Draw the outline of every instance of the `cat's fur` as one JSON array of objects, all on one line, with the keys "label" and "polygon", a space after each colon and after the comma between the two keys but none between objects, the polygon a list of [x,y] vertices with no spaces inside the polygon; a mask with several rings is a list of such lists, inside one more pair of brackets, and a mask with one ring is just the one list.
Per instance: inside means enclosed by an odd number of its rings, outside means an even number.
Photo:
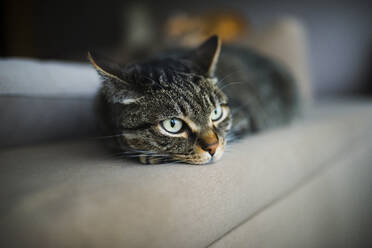
[{"label": "cat's fur", "polygon": [[[222,156],[228,137],[235,138],[289,122],[298,112],[300,101],[296,84],[288,72],[275,62],[246,48],[236,47],[222,47],[217,36],[212,36],[199,47],[191,51],[169,52],[146,61],[122,66],[88,56],[103,80],[103,85],[98,95],[99,118],[106,135],[112,135],[115,139],[114,147],[123,154],[139,157],[142,163],[157,163],[175,161],[196,164],[203,164],[218,160]],[[174,117],[183,123],[183,129],[176,134],[170,133],[164,128],[164,121]],[[220,105],[223,113],[220,119],[213,121],[212,111],[217,111]]]}]

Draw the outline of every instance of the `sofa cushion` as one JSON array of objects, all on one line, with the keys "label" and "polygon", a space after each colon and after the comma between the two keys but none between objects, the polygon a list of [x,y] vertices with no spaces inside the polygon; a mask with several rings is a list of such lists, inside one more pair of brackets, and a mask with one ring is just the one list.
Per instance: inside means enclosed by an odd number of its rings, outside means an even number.
[{"label": "sofa cushion", "polygon": [[95,71],[92,67],[85,63],[78,63],[55,61],[42,61],[34,59],[14,58],[0,59],[0,95],[8,95],[36,97],[56,97],[60,98],[67,97],[71,98],[82,97],[90,97],[94,95],[100,83]]},{"label": "sofa cushion", "polygon": [[[132,161],[116,159],[102,149],[101,145],[93,141],[69,142],[0,151],[0,199],[2,203],[0,217],[1,234],[7,247],[42,247],[46,246],[61,247],[206,247],[244,223],[248,223],[265,212],[268,206],[282,202],[294,192],[324,173],[330,168],[339,166],[338,158],[361,148],[365,151],[371,151],[372,102],[364,101],[354,102],[338,101],[340,102],[318,104],[304,119],[290,126],[247,138],[230,146],[221,161],[207,166],[198,166],[179,164],[155,165],[145,166]],[[333,191],[310,194],[312,200],[306,201],[328,204],[334,199]],[[301,212],[285,212],[288,222],[296,224],[295,220]],[[342,212],[335,212],[336,218],[345,218]],[[283,236],[290,248],[291,236]],[[319,222],[313,228],[321,228],[324,223]],[[369,152],[363,152],[358,156],[368,156]],[[355,179],[344,184],[359,182]],[[256,231],[254,226],[246,230]],[[338,180],[334,185],[342,183]]]},{"label": "sofa cushion", "polygon": [[215,248],[223,247],[246,248],[248,243],[250,247],[274,247],[278,248],[297,247],[309,248],[328,247],[372,247],[372,238],[370,234],[372,227],[372,182],[371,178],[372,172],[372,156],[371,133],[366,133],[367,139],[359,139],[350,144],[345,150],[337,156],[322,170],[303,181],[301,186],[290,192],[286,197],[277,199],[254,215],[250,216],[244,223],[227,232],[209,246]]},{"label": "sofa cushion", "polygon": [[28,145],[38,143],[47,142],[60,139],[71,139],[85,137],[92,137],[97,136],[97,127],[95,122],[94,107],[94,102],[92,98],[56,97],[39,97],[17,96],[0,96],[0,119],[1,123],[0,134],[0,148],[23,145]]},{"label": "sofa cushion", "polygon": [[96,135],[96,130],[93,107],[93,98],[100,84],[98,77],[94,69],[86,64],[49,61],[41,61],[29,59],[13,59],[0,59],[0,119],[1,123],[0,134],[0,148],[19,145],[23,145],[59,139],[65,139],[77,137],[92,136]]}]

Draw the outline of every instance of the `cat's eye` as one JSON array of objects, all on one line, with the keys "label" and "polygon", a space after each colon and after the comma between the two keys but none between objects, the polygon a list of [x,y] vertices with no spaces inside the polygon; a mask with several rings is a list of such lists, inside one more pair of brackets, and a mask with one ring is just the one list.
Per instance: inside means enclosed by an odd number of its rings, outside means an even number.
[{"label": "cat's eye", "polygon": [[214,121],[218,121],[223,115],[223,111],[221,106],[219,104],[214,110],[211,115],[211,120]]},{"label": "cat's eye", "polygon": [[182,131],[183,123],[180,119],[176,118],[169,118],[171,119],[167,119],[161,122],[161,125],[164,130],[172,134],[176,134]]}]

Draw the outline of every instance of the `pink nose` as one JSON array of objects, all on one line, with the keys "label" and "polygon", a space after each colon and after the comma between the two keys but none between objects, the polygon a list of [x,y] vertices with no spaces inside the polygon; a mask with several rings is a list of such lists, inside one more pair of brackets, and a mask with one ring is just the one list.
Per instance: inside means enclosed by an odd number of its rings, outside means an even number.
[{"label": "pink nose", "polygon": [[215,153],[217,149],[219,144],[218,139],[218,137],[213,130],[208,130],[203,132],[199,138],[199,144],[202,149],[210,153],[210,154],[212,157]]},{"label": "pink nose", "polygon": [[215,153],[218,146],[218,142],[216,142],[212,144],[206,144],[202,146],[202,149],[210,153],[210,154],[212,157]]}]

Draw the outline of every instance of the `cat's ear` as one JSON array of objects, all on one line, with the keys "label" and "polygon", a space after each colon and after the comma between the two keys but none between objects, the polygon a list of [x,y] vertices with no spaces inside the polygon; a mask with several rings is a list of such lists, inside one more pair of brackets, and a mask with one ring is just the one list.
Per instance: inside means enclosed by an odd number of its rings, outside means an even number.
[{"label": "cat's ear", "polygon": [[95,54],[93,58],[92,53],[88,52],[88,58],[98,73],[104,80],[106,90],[104,91],[108,101],[113,102],[111,103],[129,104],[133,103],[142,98],[142,95],[135,91],[132,86],[122,78],[119,64],[111,62]]},{"label": "cat's ear", "polygon": [[127,84],[121,77],[120,68],[120,66],[116,63],[111,62],[105,59],[101,56],[98,56],[96,53],[88,52],[88,58],[90,62],[94,67],[100,76],[105,79],[111,80],[115,80],[122,83]]},{"label": "cat's ear", "polygon": [[213,35],[192,52],[192,58],[195,63],[199,66],[200,66],[204,74],[208,77],[213,78],[215,75],[216,68],[221,48],[221,41],[217,35]]}]

